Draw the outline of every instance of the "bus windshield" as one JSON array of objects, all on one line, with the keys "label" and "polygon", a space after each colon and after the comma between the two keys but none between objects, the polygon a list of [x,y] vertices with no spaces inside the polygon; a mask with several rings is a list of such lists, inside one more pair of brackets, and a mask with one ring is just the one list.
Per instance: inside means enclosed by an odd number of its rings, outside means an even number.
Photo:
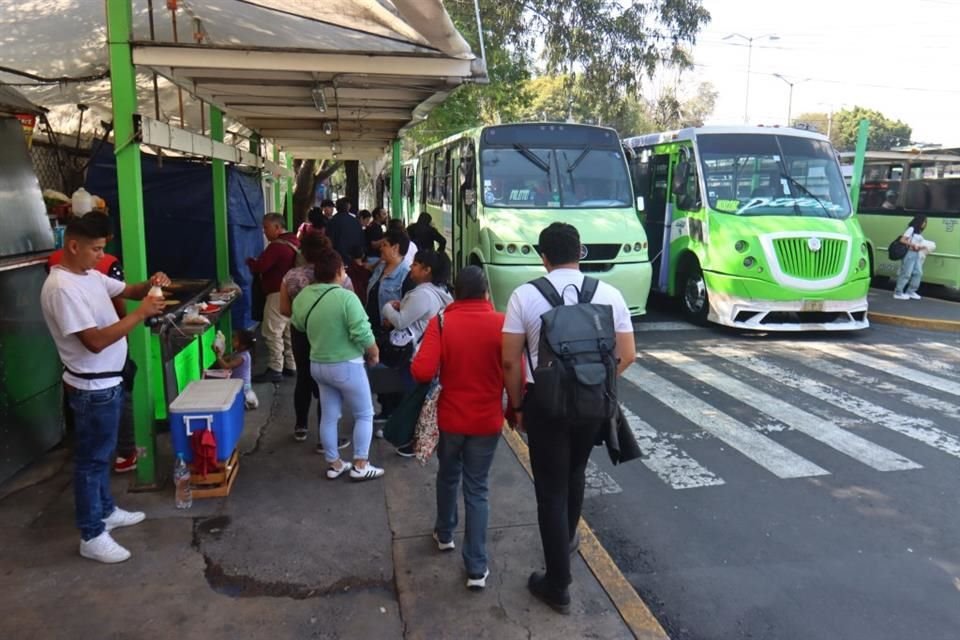
[{"label": "bus windshield", "polygon": [[715,211],[743,216],[758,215],[792,215],[844,219],[852,213],[834,150],[827,142],[798,136],[762,134],[705,134],[697,136],[697,141],[709,205]]},{"label": "bus windshield", "polygon": [[483,183],[483,202],[485,206],[519,208],[608,208],[629,206],[631,200],[629,180],[622,153],[617,150],[590,147],[565,147],[527,146],[518,142],[508,147],[488,147],[481,150],[481,172]]}]

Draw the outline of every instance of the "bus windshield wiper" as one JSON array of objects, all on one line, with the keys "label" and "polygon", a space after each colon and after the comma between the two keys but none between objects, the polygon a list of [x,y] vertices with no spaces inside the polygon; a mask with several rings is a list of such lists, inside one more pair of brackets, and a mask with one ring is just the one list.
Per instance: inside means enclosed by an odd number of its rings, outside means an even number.
[{"label": "bus windshield wiper", "polygon": [[514,143],[512,147],[516,150],[526,159],[532,164],[540,169],[550,177],[550,169],[549,165],[532,152],[526,147],[518,143]]},{"label": "bus windshield wiper", "polygon": [[[821,200],[810,191],[807,187],[785,172],[781,172],[781,177],[786,179],[791,184],[797,187],[805,194],[816,201],[828,218],[832,217],[829,211]],[[795,205],[796,207],[796,201],[794,201]]]},{"label": "bus windshield wiper", "polygon": [[572,164],[569,161],[567,157],[566,152],[563,152],[563,156],[567,164],[566,172],[572,173],[589,152],[592,149],[588,146],[577,156]]}]

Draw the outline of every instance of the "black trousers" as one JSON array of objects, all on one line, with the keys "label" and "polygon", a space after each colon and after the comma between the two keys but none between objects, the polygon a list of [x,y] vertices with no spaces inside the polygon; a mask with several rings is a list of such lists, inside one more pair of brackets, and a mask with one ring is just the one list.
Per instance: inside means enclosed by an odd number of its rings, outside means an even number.
[{"label": "black trousers", "polygon": [[[307,335],[291,326],[291,345],[295,362],[297,368],[294,395],[294,402],[296,425],[306,427],[310,408],[313,398],[318,397],[318,390],[315,382],[312,377],[310,369],[310,344]],[[317,403],[318,421],[320,416],[320,402]]]},{"label": "black trousers", "polygon": [[523,419],[527,434],[537,502],[539,528],[545,559],[547,583],[558,592],[566,589],[571,580],[569,546],[580,519],[585,487],[585,469],[603,422],[572,424],[543,419],[529,388],[524,403]]}]

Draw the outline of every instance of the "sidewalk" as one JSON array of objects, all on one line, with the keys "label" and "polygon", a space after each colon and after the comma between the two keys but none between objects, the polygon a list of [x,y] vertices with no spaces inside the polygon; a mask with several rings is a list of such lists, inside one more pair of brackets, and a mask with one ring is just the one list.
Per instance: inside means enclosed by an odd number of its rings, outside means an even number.
[{"label": "sidewalk", "polygon": [[[65,450],[55,451],[0,489],[0,638],[270,638],[373,638],[635,638],[579,553],[573,562],[572,615],[560,616],[530,596],[525,587],[529,572],[542,568],[533,486],[507,441],[501,441],[492,472],[489,547],[491,575],[484,593],[467,591],[460,552],[439,554],[432,541],[435,461],[426,468],[395,455],[387,442],[375,440],[371,460],[387,468],[384,480],[358,483],[325,480],[323,459],[314,452],[315,434],[304,444],[292,441],[292,380],[279,385],[256,385],[262,408],[247,414],[239,473],[231,495],[225,499],[195,500],[191,511],[175,510],[172,487],[158,493],[127,493],[128,478],[115,477],[115,496],[122,507],[147,511],[145,523],[115,532],[117,540],[133,552],[132,559],[111,567],[82,559],[77,553],[79,537],[73,525],[71,466]],[[639,638],[665,638],[652,616]],[[163,435],[160,448],[163,468],[170,462],[168,437]]]},{"label": "sidewalk", "polygon": [[[960,302],[937,298],[926,295],[920,300],[895,300],[891,289],[870,288],[868,298],[868,318],[872,322],[932,330],[960,333]],[[922,295],[927,293],[926,289],[921,289]]]}]

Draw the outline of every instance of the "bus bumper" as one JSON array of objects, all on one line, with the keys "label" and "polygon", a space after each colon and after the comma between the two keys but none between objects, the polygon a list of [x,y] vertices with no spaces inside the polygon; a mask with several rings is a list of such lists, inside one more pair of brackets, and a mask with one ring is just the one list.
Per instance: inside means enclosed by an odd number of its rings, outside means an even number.
[{"label": "bus bumper", "polygon": [[[651,269],[649,262],[638,263],[615,263],[604,271],[592,271],[590,262],[580,265],[585,274],[611,285],[620,291],[624,298],[631,316],[637,316],[645,314],[650,287]],[[484,266],[490,286],[491,300],[498,311],[505,311],[510,296],[515,288],[547,273],[541,265],[498,265],[489,263]]]},{"label": "bus bumper", "polygon": [[752,330],[775,331],[848,331],[868,328],[867,307],[868,279],[856,280],[826,291],[809,292],[800,299],[788,300],[776,299],[783,296],[783,289],[772,283],[714,273],[704,273],[710,304],[708,320],[722,325]]}]

